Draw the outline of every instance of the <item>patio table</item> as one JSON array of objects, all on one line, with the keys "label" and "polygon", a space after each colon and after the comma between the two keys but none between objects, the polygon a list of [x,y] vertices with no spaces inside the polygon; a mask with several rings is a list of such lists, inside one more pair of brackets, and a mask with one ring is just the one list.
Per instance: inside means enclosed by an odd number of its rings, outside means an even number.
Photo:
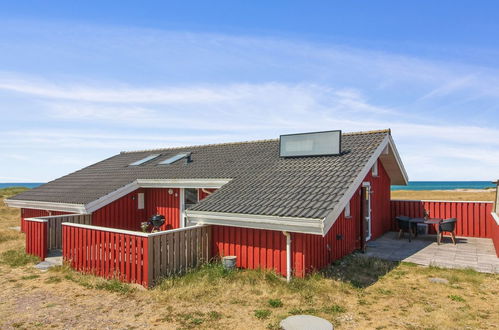
[{"label": "patio table", "polygon": [[[429,219],[421,218],[412,218],[408,220],[408,221],[416,227],[415,234],[414,234],[416,238],[418,234],[417,231],[417,225],[418,223],[431,224],[438,224],[439,222],[443,220],[439,218],[427,218]],[[439,226],[435,226],[437,227],[437,234],[439,234]]]}]

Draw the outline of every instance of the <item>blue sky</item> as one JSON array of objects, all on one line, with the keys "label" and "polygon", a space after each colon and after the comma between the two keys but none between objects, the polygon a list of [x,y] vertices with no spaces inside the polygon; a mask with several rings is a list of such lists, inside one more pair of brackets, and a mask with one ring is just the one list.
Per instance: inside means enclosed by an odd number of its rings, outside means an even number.
[{"label": "blue sky", "polygon": [[499,19],[499,5],[493,2],[451,1],[353,1],[338,3],[331,1],[275,1],[147,2],[127,1],[87,2],[77,5],[68,1],[25,1],[0,4],[0,113],[2,120],[0,135],[0,182],[48,181],[125,150],[270,138],[286,133],[338,129],[350,131],[390,128],[411,180],[490,180],[499,177]]}]

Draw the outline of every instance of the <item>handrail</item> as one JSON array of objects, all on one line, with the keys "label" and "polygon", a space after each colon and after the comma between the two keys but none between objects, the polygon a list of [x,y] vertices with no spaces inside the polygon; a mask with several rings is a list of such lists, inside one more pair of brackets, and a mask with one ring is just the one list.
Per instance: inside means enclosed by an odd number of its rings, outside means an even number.
[{"label": "handrail", "polygon": [[135,231],[126,230],[107,227],[79,224],[64,222],[63,221],[62,225],[82,228],[94,230],[98,230],[102,231],[118,233],[132,235],[143,237],[151,237],[158,236],[171,233],[180,232],[206,226],[207,225],[202,225],[175,229],[158,232],[152,233],[146,233]]}]

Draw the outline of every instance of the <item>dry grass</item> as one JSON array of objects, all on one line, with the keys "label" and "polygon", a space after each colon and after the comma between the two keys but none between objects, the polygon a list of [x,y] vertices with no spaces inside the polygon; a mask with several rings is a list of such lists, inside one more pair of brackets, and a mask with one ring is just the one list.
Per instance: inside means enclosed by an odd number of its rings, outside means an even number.
[{"label": "dry grass", "polygon": [[495,189],[488,189],[486,190],[446,190],[424,191],[411,191],[407,190],[391,191],[391,199],[414,200],[439,200],[462,201],[495,201]]},{"label": "dry grass", "polygon": [[[77,273],[67,267],[59,267],[43,273],[28,265],[15,267],[0,263],[0,328],[149,328],[174,329],[178,328],[225,329],[276,329],[279,321],[289,315],[305,313],[323,317],[333,322],[338,329],[421,329],[494,328],[499,322],[499,276],[466,270],[449,270],[419,267],[412,264],[399,264],[351,255],[325,270],[306,279],[297,279],[287,285],[281,277],[267,271],[225,271],[217,264],[207,265],[182,277],[166,279],[152,290]],[[1,217],[0,231],[14,237],[0,242],[0,253],[23,246],[23,235],[6,228],[18,222],[18,213],[1,206],[2,214],[10,214],[12,218]],[[449,284],[432,283],[428,280],[432,277],[446,278]]]}]

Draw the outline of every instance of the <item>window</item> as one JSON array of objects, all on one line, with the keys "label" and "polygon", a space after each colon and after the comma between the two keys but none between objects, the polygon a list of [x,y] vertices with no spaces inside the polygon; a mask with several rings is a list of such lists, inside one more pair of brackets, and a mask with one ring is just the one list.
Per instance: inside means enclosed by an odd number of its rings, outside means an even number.
[{"label": "window", "polygon": [[378,175],[378,162],[376,161],[373,166],[372,169],[372,175],[375,177],[379,176]]},{"label": "window", "polygon": [[166,165],[171,164],[181,159],[189,156],[191,154],[189,153],[180,153],[165,160],[159,163],[161,165]]},{"label": "window", "polygon": [[184,209],[187,209],[192,206],[198,203],[198,190],[194,188],[185,188],[184,193]]},{"label": "window", "polygon": [[144,193],[138,193],[138,209],[144,209]]},{"label": "window", "polygon": [[153,154],[134,162],[128,165],[133,166],[137,166],[143,164],[160,156],[160,154]]},{"label": "window", "polygon": [[345,207],[344,214],[346,218],[350,218],[351,217],[350,206],[350,201],[348,201]]}]

